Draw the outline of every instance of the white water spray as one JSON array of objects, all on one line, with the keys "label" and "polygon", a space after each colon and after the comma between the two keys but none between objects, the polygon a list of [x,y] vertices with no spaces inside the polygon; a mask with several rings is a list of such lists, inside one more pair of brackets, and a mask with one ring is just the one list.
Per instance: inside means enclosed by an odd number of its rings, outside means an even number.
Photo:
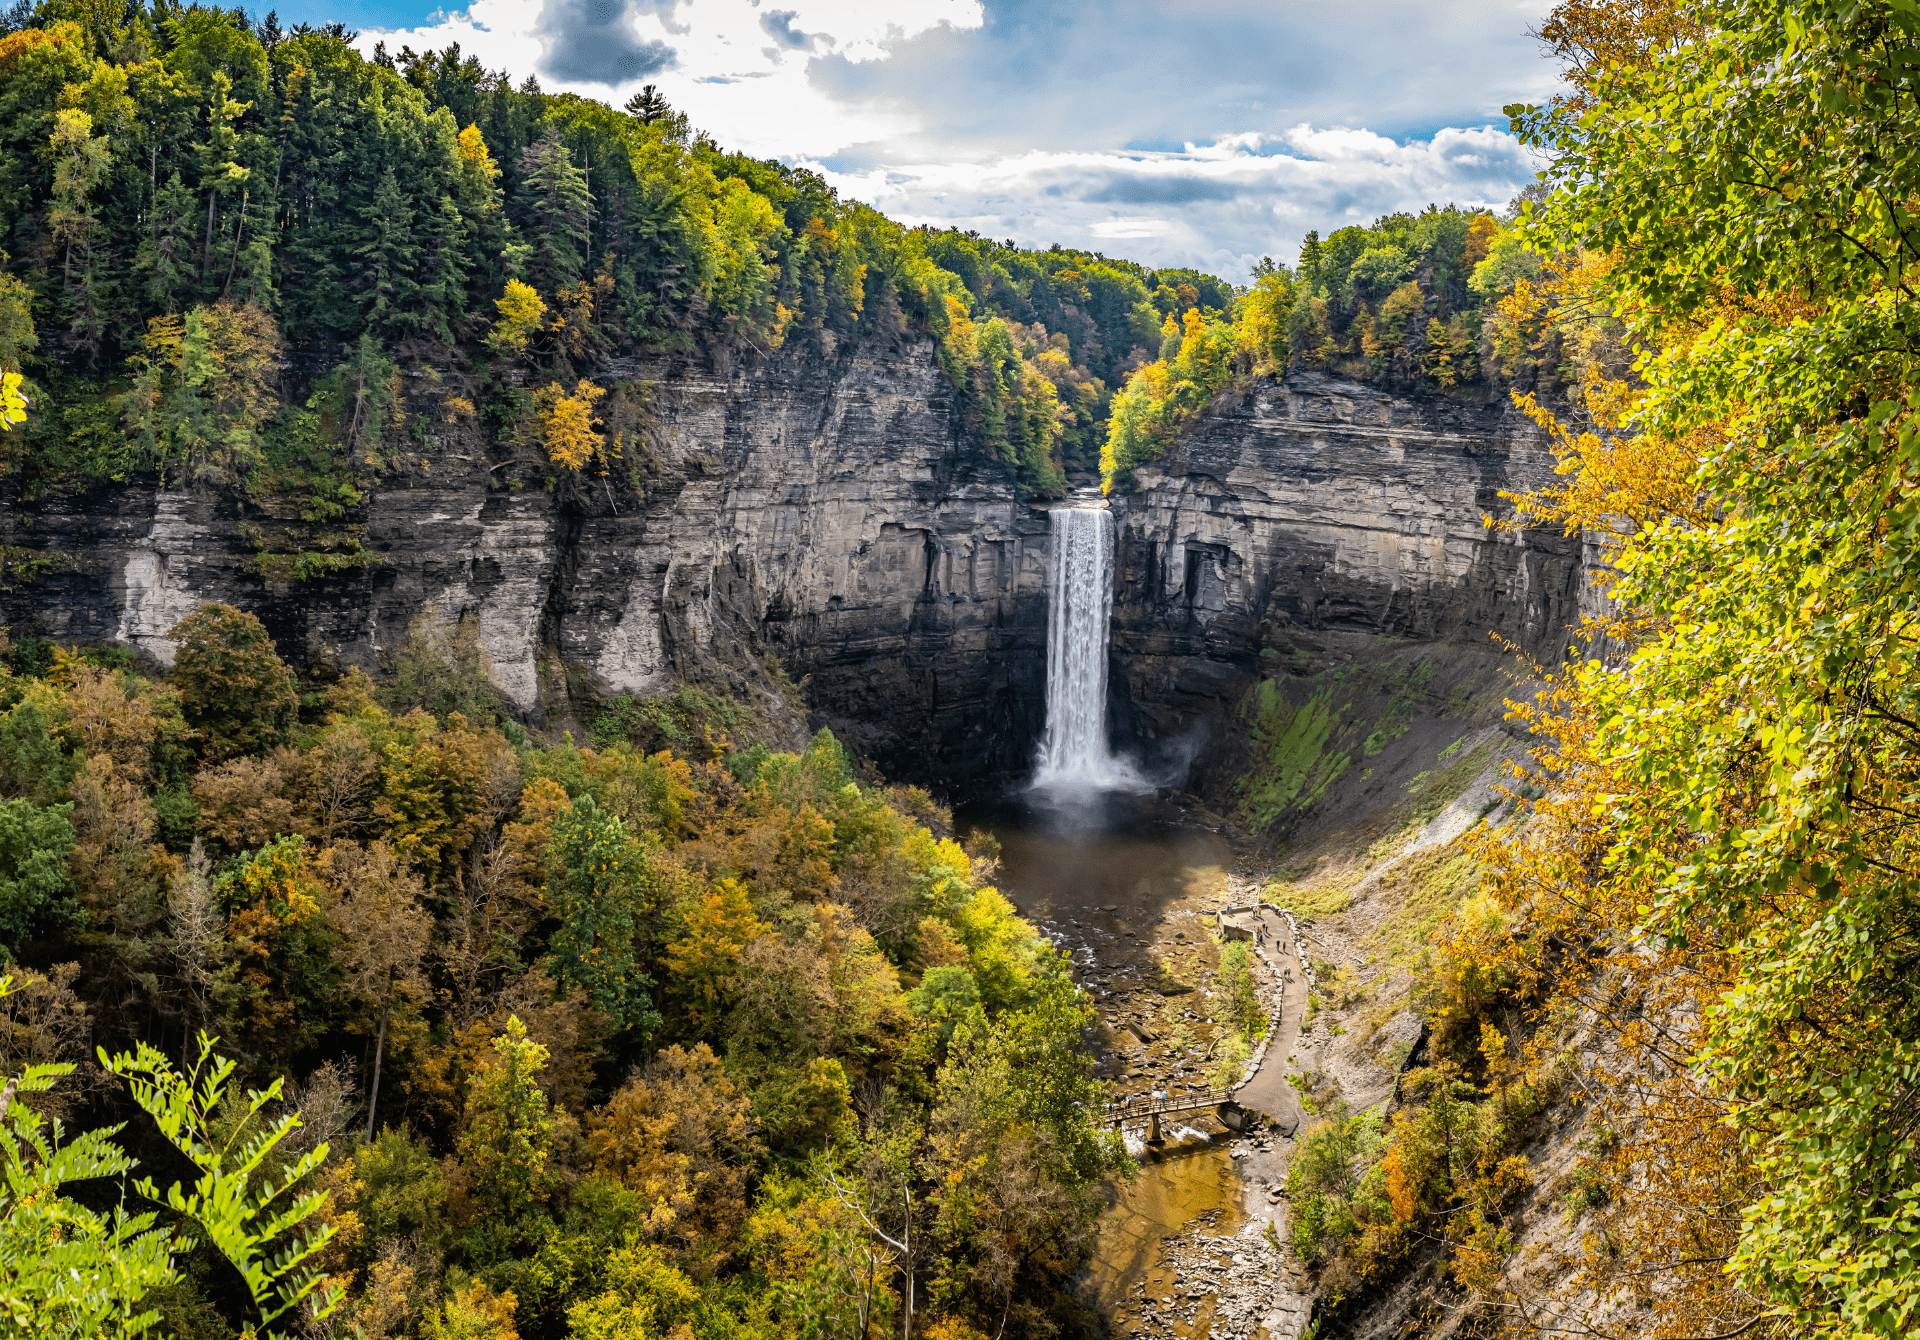
[{"label": "white water spray", "polygon": [[1101,505],[1073,505],[1052,509],[1051,526],[1047,702],[1047,729],[1039,751],[1033,786],[1044,789],[1145,789],[1146,784],[1131,765],[1109,753],[1106,729],[1106,691],[1114,552],[1114,526],[1111,514]]}]

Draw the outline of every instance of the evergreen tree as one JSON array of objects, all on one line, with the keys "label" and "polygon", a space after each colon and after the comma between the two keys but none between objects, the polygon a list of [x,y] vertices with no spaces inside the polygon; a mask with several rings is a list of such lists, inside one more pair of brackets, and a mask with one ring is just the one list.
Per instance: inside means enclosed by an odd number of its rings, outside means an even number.
[{"label": "evergreen tree", "polygon": [[420,287],[418,273],[422,258],[413,236],[413,212],[391,167],[383,170],[364,215],[364,242],[355,250],[361,281],[361,309],[368,327],[379,334],[403,334],[418,318],[416,307]]},{"label": "evergreen tree", "polygon": [[148,230],[142,236],[133,268],[147,310],[160,313],[177,311],[179,302],[192,278],[192,220],[195,199],[176,169],[153,194]]},{"label": "evergreen tree", "polygon": [[557,128],[552,127],[521,154],[519,198],[525,236],[534,247],[530,268],[536,287],[550,295],[578,283],[587,270],[593,209],[584,174],[574,164]]},{"label": "evergreen tree", "polygon": [[577,983],[617,1030],[631,1034],[631,1041],[642,1041],[661,1021],[649,998],[653,979],[642,970],[642,924],[648,868],[645,855],[620,818],[601,809],[591,796],[582,796],[556,818],[547,858],[550,869],[547,891],[549,907],[562,922],[550,941],[554,976],[560,981]]}]

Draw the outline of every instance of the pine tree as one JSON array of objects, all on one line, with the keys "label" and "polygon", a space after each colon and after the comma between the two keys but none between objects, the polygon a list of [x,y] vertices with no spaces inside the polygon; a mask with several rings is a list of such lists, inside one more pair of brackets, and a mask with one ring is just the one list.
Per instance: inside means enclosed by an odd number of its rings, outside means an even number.
[{"label": "pine tree", "polygon": [[1321,279],[1321,268],[1323,258],[1321,240],[1317,230],[1310,230],[1303,240],[1297,271],[1299,280],[1303,288],[1311,290],[1319,286]]},{"label": "pine tree", "polygon": [[[209,278],[215,247],[216,207],[219,201],[236,195],[246,188],[251,176],[250,169],[237,161],[241,148],[241,138],[233,124],[250,105],[231,99],[232,81],[224,71],[215,71],[205,109],[207,138],[194,146],[199,160],[199,190],[205,195],[207,212],[200,250],[200,277],[204,288]],[[224,282],[220,276],[212,276],[217,287],[224,288]]]},{"label": "pine tree", "polygon": [[549,294],[578,283],[587,269],[593,208],[584,174],[575,165],[556,128],[551,128],[520,155],[520,167],[523,178],[518,194],[527,238],[534,246],[531,269],[537,287]]},{"label": "pine tree", "polygon": [[418,319],[419,271],[422,256],[413,236],[413,211],[391,167],[382,170],[374,194],[364,213],[364,241],[354,250],[361,275],[361,309],[368,326],[377,333],[389,335],[405,333]]},{"label": "pine tree", "polygon": [[194,198],[176,169],[155,192],[149,216],[150,230],[142,237],[134,264],[134,273],[139,282],[141,294],[149,310],[164,313],[174,312],[191,277]]},{"label": "pine tree", "polygon": [[671,114],[671,108],[665,98],[659,95],[655,85],[647,84],[640,92],[629,99],[625,105],[625,110],[645,125],[651,126]]}]

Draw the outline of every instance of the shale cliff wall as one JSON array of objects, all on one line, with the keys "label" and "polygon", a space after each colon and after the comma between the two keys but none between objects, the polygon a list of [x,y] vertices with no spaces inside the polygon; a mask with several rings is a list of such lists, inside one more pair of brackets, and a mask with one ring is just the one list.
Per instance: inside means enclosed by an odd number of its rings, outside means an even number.
[{"label": "shale cliff wall", "polygon": [[1513,514],[1502,493],[1542,486],[1555,478],[1546,436],[1505,401],[1435,396],[1409,398],[1313,373],[1298,373],[1219,398],[1166,457],[1137,472],[1137,489],[1115,499],[1121,531],[1113,626],[1112,716],[1148,751],[1229,765],[1234,759],[1231,713],[1253,678],[1278,675],[1300,678],[1379,655],[1374,638],[1433,644],[1443,672],[1429,690],[1447,693],[1447,663],[1462,671],[1486,664],[1495,634],[1547,662],[1563,656],[1587,595],[1582,544],[1555,531],[1489,529],[1484,519]]},{"label": "shale cliff wall", "polygon": [[[164,664],[173,653],[167,630],[207,599],[258,612],[290,659],[378,668],[423,607],[479,622],[500,689],[516,711],[537,724],[580,710],[568,689],[657,694],[686,679],[751,691],[766,653],[799,677],[818,716],[896,775],[948,785],[1024,768],[1043,724],[1048,513],[1019,499],[1009,472],[971,443],[928,343],[822,359],[780,355],[737,370],[667,365],[620,370],[651,382],[657,473],[640,498],[498,488],[498,449],[475,430],[441,436],[372,491],[360,520],[372,567],[311,581],[271,580],[256,569],[244,502],[224,490],[138,481],[30,501],[5,493],[0,538],[14,558],[0,608],[14,635],[126,644]],[[1113,641],[1116,721],[1141,742],[1205,738],[1276,649],[1321,656],[1335,635],[1481,641],[1495,629],[1540,652],[1557,651],[1578,595],[1578,553],[1548,537],[1488,534],[1480,523],[1501,490],[1544,480],[1550,468],[1538,432],[1503,407],[1402,399],[1308,374],[1221,401],[1115,505],[1122,532]]]}]

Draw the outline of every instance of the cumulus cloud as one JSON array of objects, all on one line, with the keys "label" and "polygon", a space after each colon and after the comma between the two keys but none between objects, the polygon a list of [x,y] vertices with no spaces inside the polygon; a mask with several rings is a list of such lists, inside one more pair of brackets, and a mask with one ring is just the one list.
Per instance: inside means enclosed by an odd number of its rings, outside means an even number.
[{"label": "cumulus cloud", "polygon": [[544,40],[545,50],[539,65],[541,73],[568,84],[599,84],[609,88],[654,76],[674,63],[676,50],[659,36],[647,37],[635,29],[634,20],[644,16],[660,21],[656,6],[629,0],[546,0],[536,20],[535,34]]},{"label": "cumulus cloud", "polygon": [[406,29],[366,28],[358,41],[365,50],[382,40],[392,49],[438,50],[455,41],[491,69],[507,69],[516,79],[536,69],[548,90],[576,91],[618,105],[647,82],[723,145],[762,157],[829,154],[852,144],[885,141],[914,131],[920,120],[911,109],[882,100],[845,98],[817,84],[811,68],[824,52],[842,69],[887,60],[899,45],[936,28],[976,28],[985,20],[980,0],[784,0],[776,11],[756,0],[473,0],[468,8]]},{"label": "cumulus cloud", "polygon": [[798,17],[795,10],[770,11],[761,18],[761,28],[778,42],[791,48],[806,49],[809,44],[808,35],[793,28],[793,21]]},{"label": "cumulus cloud", "polygon": [[904,222],[949,224],[1030,246],[1069,245],[1107,251],[1157,266],[1191,265],[1243,281],[1263,254],[1291,263],[1307,230],[1328,231],[1399,210],[1417,211],[1429,204],[1502,207],[1530,181],[1536,168],[1522,146],[1504,130],[1449,128],[1424,139],[1398,140],[1369,131],[1301,124],[1276,135],[1249,132],[1169,151],[1031,151],[966,162],[919,162],[846,172],[815,165],[845,196],[865,200]]},{"label": "cumulus cloud", "polygon": [[972,228],[1027,244],[1092,246],[1157,264],[1191,264],[1243,279],[1259,255],[1292,258],[1302,234],[1430,203],[1503,204],[1530,179],[1533,165],[1498,125],[1503,104],[1546,97],[1554,77],[1526,33],[1551,0],[1347,0],[1192,0],[1178,7],[1143,0],[573,0],[472,0],[470,8],[403,31],[366,30],[360,42],[438,50],[451,41],[516,78],[536,68],[549,89],[571,89],[617,104],[648,82],[725,147],[818,168],[846,193],[906,220]]}]

